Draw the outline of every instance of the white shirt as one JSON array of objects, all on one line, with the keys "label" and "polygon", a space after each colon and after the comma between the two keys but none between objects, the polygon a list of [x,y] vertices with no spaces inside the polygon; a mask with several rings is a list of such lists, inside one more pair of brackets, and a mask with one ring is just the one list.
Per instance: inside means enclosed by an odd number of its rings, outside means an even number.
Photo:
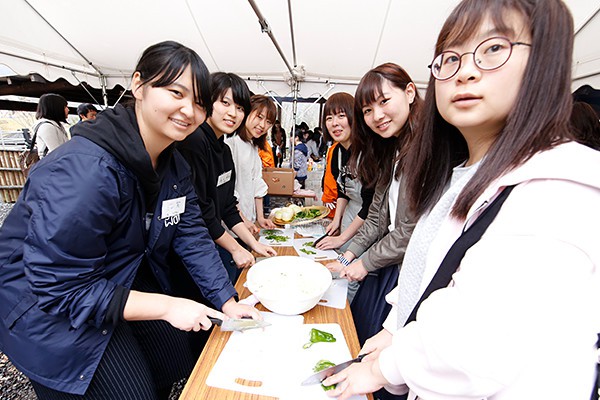
[{"label": "white shirt", "polygon": [[32,130],[35,132],[35,128],[37,127],[36,147],[37,147],[39,156],[41,158],[55,149],[62,144],[68,141],[69,137],[64,127],[59,123],[43,118],[35,123]]},{"label": "white shirt", "polygon": [[388,231],[390,232],[394,231],[395,227],[395,219],[397,209],[397,205],[399,193],[400,183],[400,179],[394,179],[398,165],[397,162],[393,170],[391,178],[393,182],[391,182],[388,194],[388,204],[390,220],[390,223],[388,227]]},{"label": "white shirt", "polygon": [[[502,187],[517,184],[493,222],[482,237],[466,254],[450,285],[433,293],[420,307],[416,320],[400,330],[387,322],[383,325],[393,334],[392,345],[381,352],[379,363],[383,374],[392,385],[408,385],[411,391],[408,398],[495,400],[548,399],[588,399],[592,390],[596,360],[595,344],[600,327],[600,245],[600,174],[600,153],[575,143],[568,143],[535,155],[523,165],[508,173],[485,190],[469,212],[466,222],[476,216],[481,205],[492,200]],[[435,239],[438,244],[452,244],[465,226],[465,222],[447,217],[447,227]],[[430,250],[418,294],[422,294],[441,259]],[[394,303],[390,316],[397,315]],[[392,303],[398,300],[388,296]]]},{"label": "white shirt", "polygon": [[256,222],[256,214],[255,197],[264,197],[267,193],[268,187],[262,178],[262,163],[258,153],[258,148],[251,143],[243,141],[237,134],[224,138],[225,143],[230,147],[235,167],[236,176],[235,189],[235,195],[238,200],[240,209],[244,216],[252,222]]}]

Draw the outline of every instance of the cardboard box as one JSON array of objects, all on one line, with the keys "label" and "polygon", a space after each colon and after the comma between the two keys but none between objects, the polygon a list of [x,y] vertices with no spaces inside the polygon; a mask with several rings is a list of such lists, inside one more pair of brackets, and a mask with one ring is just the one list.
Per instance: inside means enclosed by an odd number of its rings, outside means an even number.
[{"label": "cardboard box", "polygon": [[294,174],[292,169],[282,168],[263,168],[263,179],[268,186],[268,195],[287,195],[291,196],[293,194],[294,186]]}]

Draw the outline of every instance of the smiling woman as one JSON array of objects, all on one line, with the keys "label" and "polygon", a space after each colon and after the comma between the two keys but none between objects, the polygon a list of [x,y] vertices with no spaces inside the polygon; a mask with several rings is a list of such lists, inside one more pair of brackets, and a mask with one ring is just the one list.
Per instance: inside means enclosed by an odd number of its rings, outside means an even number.
[{"label": "smiling woman", "polygon": [[174,382],[188,376],[195,362],[185,331],[207,330],[211,325],[209,317],[223,318],[223,314],[196,302],[175,296],[166,260],[169,251],[182,258],[195,285],[208,295],[208,300],[231,317],[261,317],[254,308],[236,304],[236,293],[227,276],[202,219],[185,161],[171,145],[192,133],[204,119],[211,106],[207,69],[196,52],[176,42],[163,42],[145,49],[132,76],[133,107],[118,106],[99,115],[94,123],[80,124],[74,129],[74,138],[53,151],[32,169],[23,192],[0,230],[0,314],[8,317],[0,320],[0,347],[19,370],[29,377],[39,399],[157,399],[166,397]]},{"label": "smiling woman", "polygon": [[263,198],[267,193],[268,188],[262,177],[262,163],[258,152],[259,148],[265,148],[269,146],[266,140],[267,134],[273,125],[276,117],[276,106],[270,98],[262,95],[253,95],[251,99],[251,111],[244,125],[239,129],[237,134],[227,137],[224,142],[230,147],[237,174],[236,175],[235,189],[242,217],[252,225],[257,221],[262,228],[272,229],[276,226],[268,219],[264,218],[263,203]]},{"label": "smiling woman", "polygon": [[[232,73],[217,72],[211,75],[211,89],[213,112],[209,119],[179,145],[180,151],[192,168],[195,188],[198,195],[198,200],[210,234],[217,245],[218,250],[232,282],[236,282],[239,268],[251,266],[255,261],[254,256],[247,250],[246,246],[264,256],[275,255],[275,249],[258,242],[248,229],[239,211],[235,191],[237,173],[230,148],[226,145],[224,135],[234,133],[244,122],[251,109],[249,89],[243,79]],[[239,241],[233,238],[223,225],[238,235]],[[239,171],[244,172],[246,166]],[[253,227],[252,223],[247,225]]]}]

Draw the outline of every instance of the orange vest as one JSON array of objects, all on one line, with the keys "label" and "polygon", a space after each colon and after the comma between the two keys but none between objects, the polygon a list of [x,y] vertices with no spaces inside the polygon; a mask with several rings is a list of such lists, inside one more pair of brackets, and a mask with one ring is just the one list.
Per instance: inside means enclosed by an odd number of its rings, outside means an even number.
[{"label": "orange vest", "polygon": [[270,167],[275,167],[274,157],[273,154],[271,146],[267,144],[267,146],[268,150],[264,150],[260,148],[258,150],[259,155],[262,161],[262,166],[263,168]]},{"label": "orange vest", "polygon": [[[323,188],[322,203],[332,203],[336,201],[338,197],[337,189],[337,185],[336,181],[331,172],[331,162],[333,151],[339,143],[334,142],[327,152],[326,159],[326,168],[324,173]],[[335,208],[330,211],[328,217],[332,219],[335,215]]]}]

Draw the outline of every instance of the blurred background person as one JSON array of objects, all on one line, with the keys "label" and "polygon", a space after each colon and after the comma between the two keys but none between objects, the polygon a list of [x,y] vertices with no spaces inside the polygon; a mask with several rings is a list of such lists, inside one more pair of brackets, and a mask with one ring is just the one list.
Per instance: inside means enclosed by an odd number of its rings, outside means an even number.
[{"label": "blurred background person", "polygon": [[40,158],[42,158],[62,144],[69,140],[69,136],[63,124],[65,123],[69,113],[66,99],[59,95],[50,93],[40,97],[36,112],[36,121],[32,127],[32,131],[36,137],[36,145]]},{"label": "blurred background person", "polygon": [[95,106],[89,103],[81,103],[77,108],[77,112],[81,121],[92,121],[96,119],[97,113],[98,112]]},{"label": "blurred background person", "polygon": [[574,102],[571,115],[570,122],[576,141],[596,150],[600,150],[600,122],[597,115],[592,106],[584,102]]}]

